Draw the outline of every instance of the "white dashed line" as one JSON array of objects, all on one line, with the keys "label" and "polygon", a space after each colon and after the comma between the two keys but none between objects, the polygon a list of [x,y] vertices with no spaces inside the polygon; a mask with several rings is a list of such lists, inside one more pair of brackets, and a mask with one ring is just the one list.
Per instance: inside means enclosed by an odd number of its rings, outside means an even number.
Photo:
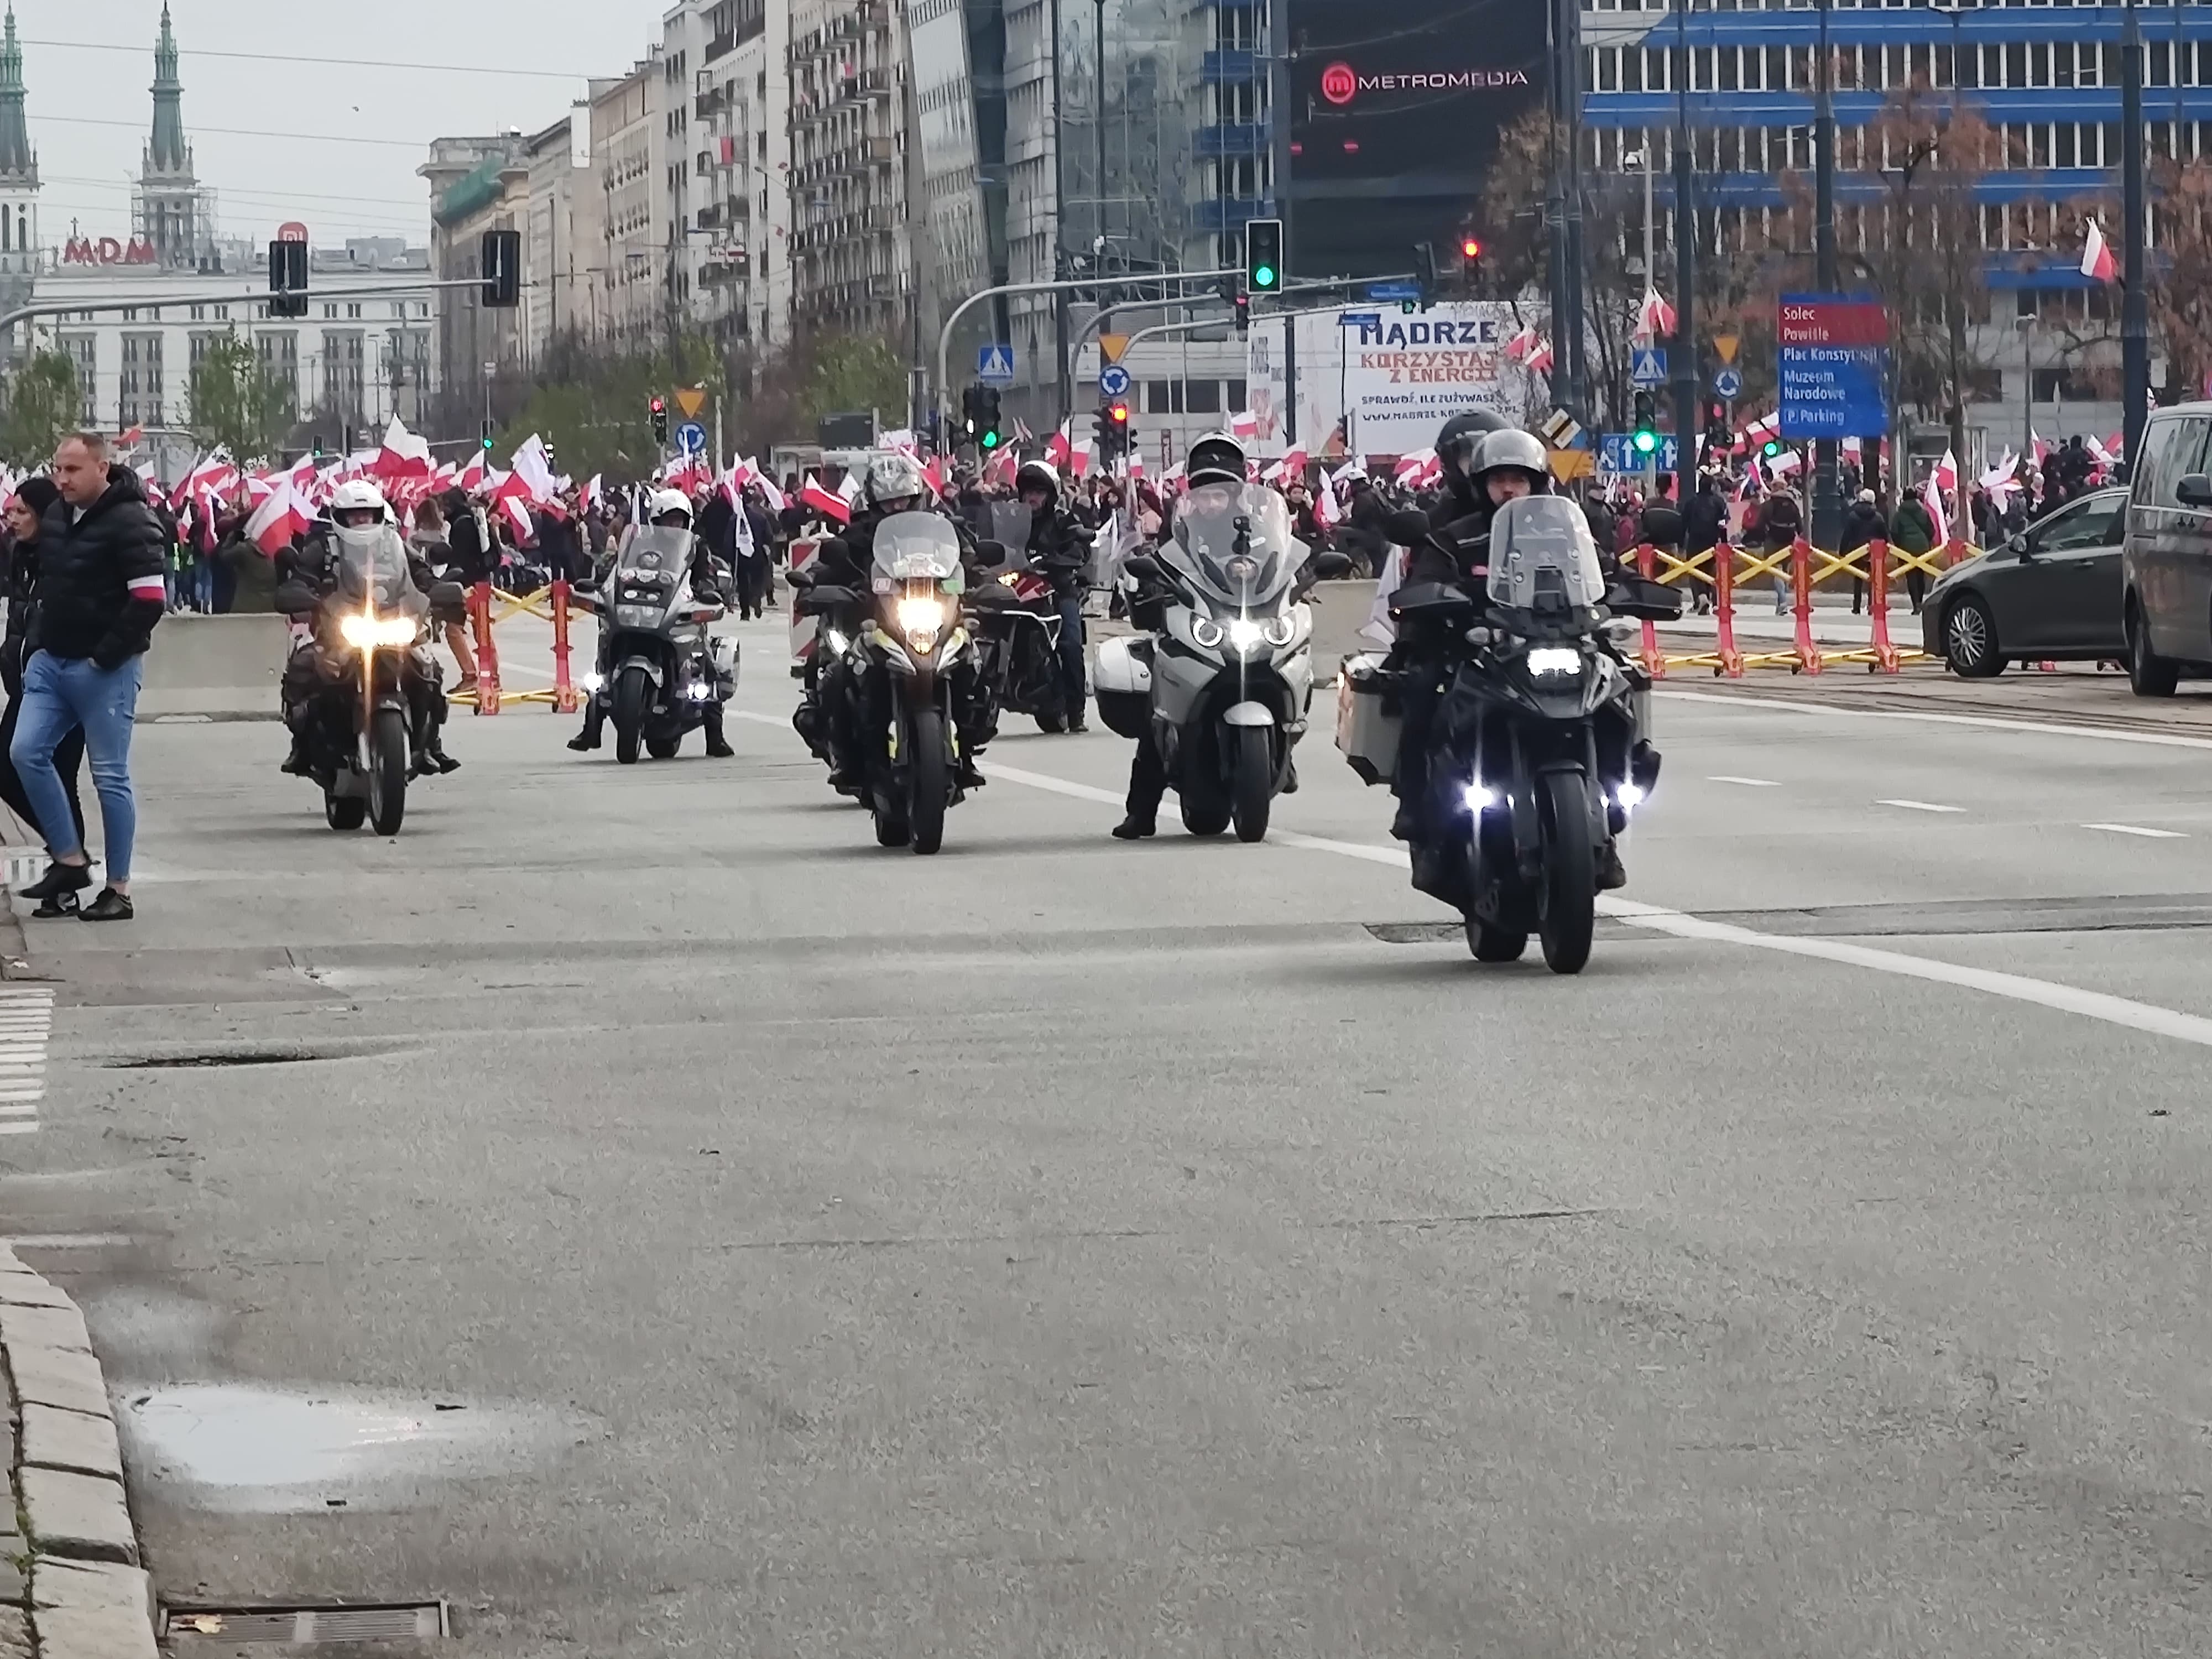
[{"label": "white dashed line", "polygon": [[1958,806],[1931,803],[1909,799],[1887,799],[1879,800],[1877,804],[1897,808],[1933,813],[1963,813],[1966,809]]},{"label": "white dashed line", "polygon": [[1778,781],[1746,776],[1726,775],[1712,775],[1708,776],[1707,781],[1724,784],[1753,787],[1781,787]]},{"label": "white dashed line", "polygon": [[2092,823],[2082,824],[2082,828],[2145,838],[2165,839],[2187,838],[2185,833],[2160,829],[2112,823]]},{"label": "white dashed line", "polygon": [[0,1134],[24,1134],[39,1130],[38,1105],[45,1093],[44,1073],[53,999],[51,988],[0,985]]}]

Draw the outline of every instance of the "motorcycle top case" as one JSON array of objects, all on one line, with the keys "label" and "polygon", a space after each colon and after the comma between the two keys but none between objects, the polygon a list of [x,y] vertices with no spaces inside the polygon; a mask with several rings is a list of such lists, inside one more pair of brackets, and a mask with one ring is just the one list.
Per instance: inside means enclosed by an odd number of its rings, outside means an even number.
[{"label": "motorcycle top case", "polygon": [[1116,637],[1103,640],[1097,651],[1091,681],[1102,722],[1117,735],[1133,739],[1145,736],[1151,719],[1152,671],[1149,657],[1151,641]]},{"label": "motorcycle top case", "polygon": [[1384,656],[1373,653],[1346,659],[1339,678],[1336,744],[1356,774],[1369,786],[1393,782],[1403,720],[1395,678],[1383,669]]}]

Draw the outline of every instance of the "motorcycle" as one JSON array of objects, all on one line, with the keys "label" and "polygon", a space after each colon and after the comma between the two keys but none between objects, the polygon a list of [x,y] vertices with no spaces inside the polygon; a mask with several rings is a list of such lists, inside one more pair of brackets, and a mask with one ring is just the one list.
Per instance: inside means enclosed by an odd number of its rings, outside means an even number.
[{"label": "motorcycle", "polygon": [[276,610],[295,616],[313,615],[312,664],[316,689],[306,705],[304,729],[308,775],[325,792],[326,821],[334,830],[356,830],[366,820],[380,836],[396,836],[403,823],[410,777],[435,775],[436,731],[446,712],[439,665],[426,647],[431,626],[462,619],[465,592],[458,582],[436,581],[427,596],[414,583],[404,544],[392,526],[334,527],[329,532],[331,588],[323,593],[296,576],[279,586]]},{"label": "motorcycle", "polygon": [[[1059,603],[1050,581],[1017,542],[1003,551],[988,586],[981,586],[970,597],[981,672],[996,708],[1032,716],[1042,732],[1054,734],[1066,729],[1071,716],[1059,657],[1061,622]],[[1000,544],[983,541],[979,547],[986,556],[1002,553]]]},{"label": "motorcycle", "polygon": [[[1583,513],[1569,500],[1544,495],[1511,501],[1498,508],[1490,526],[1486,607],[1456,585],[1423,582],[1399,591],[1391,606],[1401,628],[1433,629],[1454,641],[1446,686],[1431,726],[1426,793],[1412,853],[1413,885],[1462,911],[1470,951],[1485,963],[1518,960],[1533,931],[1553,971],[1577,974],[1589,960],[1606,854],[1656,784],[1659,757],[1647,741],[1649,682],[1604,630],[1613,615],[1669,619],[1680,614],[1680,593],[1659,584],[1625,576],[1609,590]],[[1348,662],[1339,685],[1338,743],[1356,773],[1370,785],[1390,781],[1396,768],[1405,676],[1374,655]]]},{"label": "motorcycle", "polygon": [[[974,647],[960,607],[964,581],[958,534],[950,521],[933,513],[912,512],[886,517],[874,532],[869,595],[821,583],[805,588],[801,610],[822,618],[823,636],[842,660],[842,672],[822,676],[824,695],[845,687],[858,702],[854,726],[861,735],[862,798],[872,811],[878,842],[884,847],[910,846],[916,854],[933,854],[941,848],[945,811],[965,796],[958,780],[959,737],[953,705],[953,676],[974,659]],[[848,638],[827,618],[866,609],[857,635]],[[825,756],[834,741],[829,709],[817,708],[815,724]]]},{"label": "motorcycle", "polygon": [[599,703],[614,731],[617,761],[627,766],[638,761],[641,747],[654,759],[673,758],[686,735],[704,725],[710,707],[728,702],[734,694],[738,668],[738,641],[707,631],[726,611],[719,599],[696,595],[692,588],[693,536],[688,531],[667,526],[644,526],[620,552],[602,583],[580,585],[574,596],[579,607],[596,613],[607,634],[599,654],[605,667],[584,677],[583,689]]},{"label": "motorcycle", "polygon": [[1118,734],[1156,742],[1188,832],[1212,836],[1233,824],[1239,840],[1255,842],[1266,835],[1273,799],[1291,779],[1293,748],[1305,731],[1312,690],[1311,612],[1302,599],[1315,580],[1305,545],[1293,538],[1284,498],[1258,485],[1203,484],[1181,501],[1170,533],[1152,554],[1135,553],[1122,561],[1125,574],[1164,582],[1174,591],[1152,635],[1103,641],[1094,664],[1094,690],[1102,720]]}]

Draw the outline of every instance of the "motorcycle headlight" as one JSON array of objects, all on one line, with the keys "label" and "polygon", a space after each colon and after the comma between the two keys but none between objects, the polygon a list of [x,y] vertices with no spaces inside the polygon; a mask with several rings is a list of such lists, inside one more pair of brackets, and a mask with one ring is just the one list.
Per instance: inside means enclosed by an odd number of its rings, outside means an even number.
[{"label": "motorcycle headlight", "polygon": [[1262,623],[1246,618],[1239,617],[1231,621],[1226,626],[1226,635],[1232,648],[1240,654],[1249,653],[1261,644],[1265,632]]},{"label": "motorcycle headlight", "polygon": [[605,685],[605,677],[595,670],[584,675],[580,683],[582,689],[586,691],[595,693]]},{"label": "motorcycle headlight", "polygon": [[686,688],[686,696],[692,702],[703,702],[714,696],[714,686],[706,683],[694,683]]},{"label": "motorcycle headlight", "polygon": [[1624,812],[1631,812],[1646,799],[1646,792],[1641,787],[1632,781],[1625,781],[1617,787],[1614,792],[1615,799]]},{"label": "motorcycle headlight", "polygon": [[1283,614],[1267,622],[1263,628],[1263,636],[1269,645],[1279,648],[1289,645],[1296,635],[1297,619],[1295,612],[1286,610]]},{"label": "motorcycle headlight", "polygon": [[896,606],[895,616],[897,627],[915,649],[925,652],[933,649],[938,634],[942,631],[946,621],[946,607],[942,600],[928,594],[902,598]]},{"label": "motorcycle headlight", "polygon": [[1198,616],[1192,618],[1191,628],[1193,639],[1200,647],[1208,649],[1218,648],[1223,642],[1224,636],[1222,628],[1210,617]]},{"label": "motorcycle headlight", "polygon": [[842,656],[848,651],[850,643],[842,632],[833,628],[826,630],[826,640],[833,654]]},{"label": "motorcycle headlight", "polygon": [[347,614],[339,620],[339,633],[346,643],[363,651],[380,647],[395,647],[412,644],[416,635],[416,623],[412,617],[381,617],[371,614]]},{"label": "motorcycle headlight", "polygon": [[1537,647],[1530,649],[1527,656],[1528,669],[1533,676],[1562,675],[1577,677],[1583,672],[1584,660],[1583,653],[1576,648],[1566,647]]}]

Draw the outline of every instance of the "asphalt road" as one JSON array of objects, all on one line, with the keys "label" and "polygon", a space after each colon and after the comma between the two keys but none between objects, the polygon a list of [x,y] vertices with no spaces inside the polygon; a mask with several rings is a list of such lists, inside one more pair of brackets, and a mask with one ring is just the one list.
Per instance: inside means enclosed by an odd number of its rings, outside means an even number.
[{"label": "asphalt road", "polygon": [[162,1593],[203,1602],[450,1597],[465,1656],[2201,1656],[2212,1625],[2212,1387],[2204,1079],[2212,1074],[2212,736],[1859,704],[1680,682],[1659,706],[1667,771],[1627,854],[1632,881],[1582,977],[1477,965],[1386,844],[1387,799],[1361,788],[1317,733],[1270,843],[1110,841],[1127,745],[1010,731],[935,860],[880,850],[781,722],[793,700],[775,627],[749,629],[737,759],[618,766],[562,750],[571,723],[536,709],[454,723],[460,774],[421,791],[396,842],[330,833],[266,723],[143,728],[141,917],[129,928],[24,923],[61,1003],[40,1127],[0,1142],[0,1211],[27,1257],[78,1293],[126,1410],[135,1503]]}]

